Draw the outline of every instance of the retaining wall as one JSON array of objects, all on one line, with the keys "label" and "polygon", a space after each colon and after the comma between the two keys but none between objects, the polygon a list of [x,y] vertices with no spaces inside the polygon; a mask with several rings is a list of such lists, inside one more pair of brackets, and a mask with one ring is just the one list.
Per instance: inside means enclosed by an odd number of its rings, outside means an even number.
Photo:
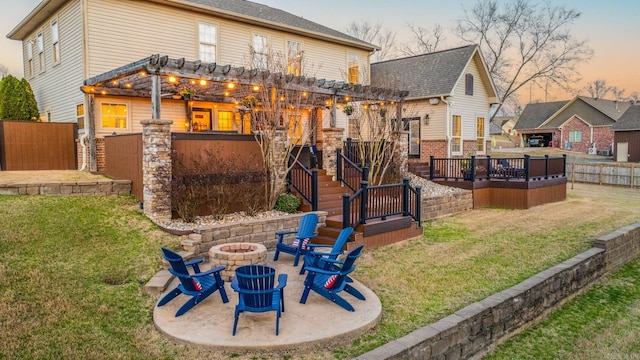
[{"label": "retaining wall", "polygon": [[33,183],[22,183],[4,184],[0,185],[0,195],[91,195],[95,196],[116,195],[127,195],[131,194],[131,181],[127,180],[102,180],[98,181],[59,182]]},{"label": "retaining wall", "polygon": [[429,197],[422,196],[421,220],[433,219],[473,209],[473,191],[463,190],[459,192],[439,196]]},{"label": "retaining wall", "polygon": [[565,302],[587,289],[604,275],[616,271],[628,262],[634,260],[640,252],[640,223],[625,227],[597,239],[594,247],[562,263],[544,271],[508,289],[472,304],[437,322],[419,329],[399,339],[395,340],[356,358],[361,360],[398,359],[458,359],[479,358],[495,346],[521,330],[542,320],[546,314],[557,309]]}]

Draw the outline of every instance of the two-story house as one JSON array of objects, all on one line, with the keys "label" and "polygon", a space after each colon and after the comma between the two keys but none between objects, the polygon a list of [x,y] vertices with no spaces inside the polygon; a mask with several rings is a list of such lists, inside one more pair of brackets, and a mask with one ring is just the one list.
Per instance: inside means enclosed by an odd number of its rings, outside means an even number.
[{"label": "two-story house", "polygon": [[[107,135],[142,131],[140,121],[152,117],[151,98],[122,96],[132,83],[117,84],[124,90],[119,93],[96,92],[91,102],[82,87],[87,80],[155,54],[201,63],[264,70],[268,58],[275,56],[283,60],[287,74],[355,84],[368,84],[369,57],[377,47],[337,31],[278,9],[244,0],[131,0],[44,0],[7,35],[10,39],[22,41],[25,76],[32,85],[43,120],[57,122],[78,122],[80,135],[91,129],[97,145],[89,151],[100,153],[101,139]],[[186,112],[184,99],[162,96],[162,116],[173,120],[172,131],[226,131],[230,133],[245,133],[249,131],[239,118],[237,100],[232,95],[216,100],[199,101],[197,96]],[[346,128],[347,116],[335,110],[332,125],[338,128]],[[329,126],[329,111],[324,110],[317,128]],[[310,112],[304,112],[305,121]]]}]

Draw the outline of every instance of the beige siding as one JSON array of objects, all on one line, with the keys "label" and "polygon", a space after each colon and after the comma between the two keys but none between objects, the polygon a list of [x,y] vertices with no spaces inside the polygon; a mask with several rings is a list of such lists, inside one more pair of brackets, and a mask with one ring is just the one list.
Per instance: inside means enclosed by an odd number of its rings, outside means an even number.
[{"label": "beige siding", "polygon": [[[25,75],[33,90],[41,116],[45,117],[48,110],[51,114],[51,119],[55,122],[76,122],[76,105],[84,102],[84,96],[80,90],[83,79],[82,34],[82,21],[80,0],[71,1],[50,17],[33,33],[23,40],[23,54]],[[58,19],[60,57],[60,63],[53,64],[51,30],[51,20]],[[36,35],[42,31],[44,42],[45,66],[45,72],[39,72],[37,45],[35,45]],[[33,77],[28,77],[27,62],[27,47],[30,40],[34,41],[33,52],[34,66],[34,73]]]}]

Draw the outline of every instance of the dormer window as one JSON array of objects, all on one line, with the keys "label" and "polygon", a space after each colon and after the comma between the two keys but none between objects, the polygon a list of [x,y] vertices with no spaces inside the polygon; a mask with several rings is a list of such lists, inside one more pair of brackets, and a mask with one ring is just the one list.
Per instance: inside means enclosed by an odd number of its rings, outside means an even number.
[{"label": "dormer window", "polygon": [[468,95],[473,95],[473,75],[471,74],[466,74],[465,79],[465,94]]}]

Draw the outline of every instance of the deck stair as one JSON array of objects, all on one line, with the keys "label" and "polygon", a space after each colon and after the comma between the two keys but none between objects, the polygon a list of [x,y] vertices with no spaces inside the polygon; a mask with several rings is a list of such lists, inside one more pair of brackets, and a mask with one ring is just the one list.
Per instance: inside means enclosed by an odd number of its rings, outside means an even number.
[{"label": "deck stair", "polygon": [[414,174],[423,178],[429,178],[429,175],[430,167],[428,162],[409,162],[408,165],[409,171]]}]

